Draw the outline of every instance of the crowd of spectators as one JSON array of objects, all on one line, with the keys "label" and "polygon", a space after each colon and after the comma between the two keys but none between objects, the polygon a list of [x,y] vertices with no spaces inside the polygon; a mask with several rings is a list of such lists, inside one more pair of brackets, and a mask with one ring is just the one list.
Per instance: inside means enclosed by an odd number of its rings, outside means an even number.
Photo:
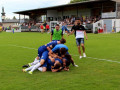
[{"label": "crowd of spectators", "polygon": [[69,25],[74,24],[74,23],[76,19],[81,19],[79,20],[83,23],[82,24],[86,25],[84,24],[91,24],[96,22],[100,20],[102,18],[98,17],[86,17],[88,16],[84,17],[82,16],[80,17],[75,17],[67,18],[62,21],[63,22],[67,23],[67,25]]}]

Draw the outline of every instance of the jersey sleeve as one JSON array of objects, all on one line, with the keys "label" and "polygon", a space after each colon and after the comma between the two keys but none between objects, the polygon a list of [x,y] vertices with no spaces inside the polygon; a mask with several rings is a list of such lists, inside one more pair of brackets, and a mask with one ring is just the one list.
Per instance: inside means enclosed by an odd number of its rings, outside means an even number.
[{"label": "jersey sleeve", "polygon": [[59,48],[60,47],[56,46],[52,49],[52,52],[56,52]]}]

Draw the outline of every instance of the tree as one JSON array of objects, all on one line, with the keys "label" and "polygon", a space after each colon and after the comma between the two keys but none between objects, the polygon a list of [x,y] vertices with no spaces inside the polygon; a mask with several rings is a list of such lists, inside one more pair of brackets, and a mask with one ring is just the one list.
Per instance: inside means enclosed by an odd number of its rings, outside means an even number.
[{"label": "tree", "polygon": [[88,0],[71,0],[70,3],[80,2],[85,1],[90,1]]},{"label": "tree", "polygon": [[16,20],[16,17],[14,15],[13,19]]}]

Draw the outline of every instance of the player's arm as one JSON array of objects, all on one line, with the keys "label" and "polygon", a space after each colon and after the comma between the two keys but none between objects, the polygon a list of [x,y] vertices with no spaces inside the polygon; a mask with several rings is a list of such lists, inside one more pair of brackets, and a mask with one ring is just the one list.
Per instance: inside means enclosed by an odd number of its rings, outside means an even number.
[{"label": "player's arm", "polygon": [[54,58],[59,58],[60,60],[60,57],[51,50],[50,50],[48,54],[50,56]]},{"label": "player's arm", "polygon": [[51,71],[54,72],[58,72],[62,71],[62,67],[61,67],[58,69],[51,68]]},{"label": "player's arm", "polygon": [[51,57],[52,56],[54,58],[62,59],[63,58],[57,55],[59,54],[52,53]]},{"label": "player's arm", "polygon": [[57,55],[56,54],[55,58],[62,59],[62,57],[61,57]]},{"label": "player's arm", "polygon": [[69,33],[69,31],[67,27],[65,27],[65,31],[68,35]]},{"label": "player's arm", "polygon": [[75,32],[73,28],[69,34],[70,35],[71,35]]},{"label": "player's arm", "polygon": [[88,39],[88,37],[87,36],[85,27],[83,25],[82,29],[84,30],[84,34],[86,38],[87,41]]},{"label": "player's arm", "polygon": [[56,45],[52,50],[48,49],[50,50],[48,54],[53,57],[53,53],[57,50],[58,50],[58,47]]},{"label": "player's arm", "polygon": [[53,53],[59,49],[56,45],[52,50],[49,51],[49,55],[55,58],[63,59],[61,57],[60,58],[57,54]]},{"label": "player's arm", "polygon": [[65,59],[61,60],[63,61],[63,66],[65,69],[66,65],[66,60]]},{"label": "player's arm", "polygon": [[58,69],[51,69],[52,72],[58,72],[60,70]]},{"label": "player's arm", "polygon": [[65,71],[69,71],[69,68],[64,68]]},{"label": "player's arm", "polygon": [[86,38],[87,41],[88,39],[87,35],[85,30],[84,33],[84,34]]},{"label": "player's arm", "polygon": [[52,40],[52,36],[54,35],[51,35],[50,40],[51,42]]},{"label": "player's arm", "polygon": [[50,41],[52,41],[53,34],[53,30],[52,29],[51,34]]},{"label": "player's arm", "polygon": [[49,56],[53,57],[54,55],[53,56],[53,51],[51,49],[48,54]]},{"label": "player's arm", "polygon": [[74,26],[75,27],[74,25],[71,29],[71,32],[68,34],[71,35],[75,32]]}]

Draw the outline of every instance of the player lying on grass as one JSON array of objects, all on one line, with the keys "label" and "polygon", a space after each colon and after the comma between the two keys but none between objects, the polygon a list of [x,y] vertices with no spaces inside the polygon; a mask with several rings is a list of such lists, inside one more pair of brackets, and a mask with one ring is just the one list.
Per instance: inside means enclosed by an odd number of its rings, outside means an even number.
[{"label": "player lying on grass", "polygon": [[[55,61],[55,63],[52,63],[50,59],[47,59],[47,60],[42,66],[35,69],[36,71],[37,69],[42,72],[50,71],[54,72],[61,71],[62,65],[62,60],[56,58]],[[34,71],[31,70],[37,65],[34,65],[26,69],[23,69],[23,73],[24,72],[30,71],[27,73],[32,74]]]},{"label": "player lying on grass", "polygon": [[38,50],[38,55],[35,59],[34,62],[27,64],[29,65],[25,65],[22,67],[28,67],[34,65],[39,62],[39,61],[41,57],[43,52],[49,50],[50,50],[56,46],[58,44],[62,44],[66,43],[66,40],[64,39],[59,40],[61,41],[53,41],[45,45],[39,47]]},{"label": "player lying on grass", "polygon": [[[40,60],[36,65],[34,65],[26,69],[23,69],[23,72],[29,71],[28,73],[31,74],[37,69],[43,72],[46,72],[47,70],[51,70],[51,71],[55,72],[55,71],[58,71],[61,65],[62,66],[62,60],[58,59],[56,57],[55,62],[52,62],[50,57],[48,57],[48,51],[46,51],[42,54],[42,57]],[[57,70],[54,67],[59,67],[59,68],[57,68]],[[54,69],[54,70],[53,69]],[[29,70],[30,70],[30,71]]]},{"label": "player lying on grass", "polygon": [[[76,65],[75,64],[72,59],[73,58],[68,59],[70,58],[65,57],[67,55],[64,55],[66,52],[65,48],[61,48],[60,51],[61,56],[63,56],[63,57],[61,57],[56,54],[55,53],[50,56],[48,56],[48,51],[43,52],[42,56],[40,60],[37,64],[26,69],[23,69],[23,72],[25,72],[29,70],[30,70],[29,73],[30,74],[34,73],[32,72],[39,68],[40,71],[44,72],[48,70],[51,70],[52,72],[56,72],[60,70],[61,70],[60,67],[56,69],[52,67],[54,67],[58,66],[56,67],[60,66],[63,67],[64,65],[64,70],[68,71],[68,67],[67,69],[68,66],[65,66],[68,64],[66,64],[69,60],[70,64],[72,61],[73,66],[77,66],[76,67],[78,66]],[[65,61],[64,62],[64,63],[61,62]]]},{"label": "player lying on grass", "polygon": [[[46,66],[48,57],[48,51],[44,51],[46,52],[43,52],[42,56],[39,62],[35,65],[30,67],[31,68],[32,68],[30,72],[28,73],[31,74],[32,74],[32,72],[42,66],[43,67],[42,69],[44,73],[46,70],[46,68],[44,68]],[[23,71],[26,71],[26,69],[23,69]],[[54,62],[53,61],[53,63],[54,63]],[[29,69],[28,68],[28,70],[29,70]]]}]

